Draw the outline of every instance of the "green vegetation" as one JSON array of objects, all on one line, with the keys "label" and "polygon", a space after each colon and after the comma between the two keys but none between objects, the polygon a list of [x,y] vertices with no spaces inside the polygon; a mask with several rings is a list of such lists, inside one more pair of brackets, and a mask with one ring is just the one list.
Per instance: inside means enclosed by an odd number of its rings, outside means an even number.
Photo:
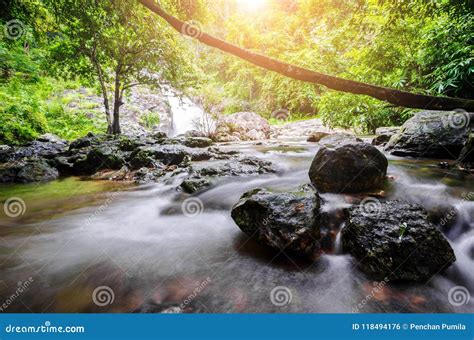
[{"label": "green vegetation", "polygon": [[[411,1],[389,1],[375,0],[353,1],[317,0],[282,1],[255,1],[261,4],[261,9],[252,11],[238,1],[214,3],[209,10],[213,16],[203,24],[203,29],[234,44],[293,64],[324,73],[373,84],[419,93],[474,98],[474,48],[474,13],[469,0]],[[200,64],[206,75],[201,91],[204,99],[212,104],[224,102],[222,112],[227,113],[227,103],[232,103],[232,110],[254,110],[268,118],[275,110],[288,109],[293,117],[315,116],[318,112],[326,124],[335,127],[353,127],[362,132],[373,132],[378,126],[402,124],[414,111],[392,106],[368,97],[337,93],[318,86],[289,79],[280,75],[260,69],[234,57],[225,55],[218,51],[200,47]]]},{"label": "green vegetation", "polygon": [[150,129],[150,130],[157,126],[160,122],[160,117],[158,113],[154,112],[149,112],[144,114],[140,117],[141,121],[141,124],[148,129]]},{"label": "green vegetation", "polygon": [[[108,1],[29,0],[25,1],[7,1],[0,14],[3,33],[0,45],[0,143],[17,144],[27,141],[42,133],[51,132],[69,140],[89,132],[120,132],[120,108],[131,87],[141,84],[156,87],[166,83],[186,91],[199,99],[211,114],[225,114],[240,111],[255,111],[276,124],[282,122],[272,118],[272,112],[288,109],[290,120],[321,117],[326,124],[333,127],[355,128],[359,132],[372,132],[379,126],[402,124],[414,111],[396,107],[371,98],[335,92],[314,84],[297,81],[253,66],[246,62],[205,46],[195,40],[178,35],[162,20],[135,1],[116,0]],[[195,1],[168,0],[159,2],[166,10],[184,20],[194,19],[200,28],[239,46],[313,70],[345,78],[418,93],[474,98],[474,13],[469,0],[410,1],[360,0],[263,0]],[[140,123],[150,128],[158,123],[156,114],[146,114]],[[102,96],[104,104],[88,100],[79,89]],[[10,31],[11,24],[21,24]]]}]

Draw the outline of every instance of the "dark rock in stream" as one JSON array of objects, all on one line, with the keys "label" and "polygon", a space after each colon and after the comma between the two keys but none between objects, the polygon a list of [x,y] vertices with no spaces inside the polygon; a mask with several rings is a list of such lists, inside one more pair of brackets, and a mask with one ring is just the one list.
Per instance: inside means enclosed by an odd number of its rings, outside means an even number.
[{"label": "dark rock in stream", "polygon": [[19,161],[12,163],[7,163],[0,165],[0,183],[7,183],[11,182],[20,183],[45,182],[59,178],[59,173],[57,169],[49,165],[45,160],[39,159],[32,159],[34,160],[23,161]]},{"label": "dark rock in stream", "polygon": [[364,143],[358,143],[354,144],[344,144],[333,148],[329,147],[322,147],[318,152],[312,162],[309,172],[309,176],[312,183],[320,192],[350,193],[367,192],[375,189],[379,189],[383,186],[387,171],[388,162],[385,156],[374,146]]},{"label": "dark rock in stream", "polygon": [[305,186],[298,191],[289,193],[273,192],[263,189],[254,189],[244,194],[232,210],[231,216],[242,231],[262,244],[285,252],[300,255],[315,261],[321,254],[319,225],[320,221],[319,209],[320,205],[320,198],[317,192],[309,186]]},{"label": "dark rock in stream", "polygon": [[472,114],[461,111],[446,112],[438,111],[424,111],[418,113],[404,124],[398,133],[391,137],[390,141],[386,144],[386,150],[397,156],[407,156],[442,159],[457,159],[467,141],[474,121]]},{"label": "dark rock in stream", "polygon": [[359,206],[348,210],[346,221],[346,225],[341,232],[343,249],[355,257],[361,270],[377,280],[387,279],[392,280],[419,281],[423,282],[428,280],[438,273],[452,264],[456,260],[455,255],[449,243],[436,226],[429,221],[426,212],[421,206],[400,201],[388,201],[380,204],[379,209],[368,211]]},{"label": "dark rock in stream", "polygon": [[91,149],[84,158],[74,163],[73,170],[75,174],[80,175],[91,175],[100,170],[107,169],[120,169],[125,163],[124,155],[118,152],[117,148],[109,145],[101,145]]},{"label": "dark rock in stream", "polygon": [[185,139],[183,143],[184,145],[193,148],[204,148],[213,145],[213,141],[209,138],[201,137],[189,137]]},{"label": "dark rock in stream", "polygon": [[191,178],[183,181],[180,186],[184,192],[189,194],[193,194],[211,186],[212,182],[208,179],[204,178],[197,178],[195,179]]},{"label": "dark rock in stream", "polygon": [[463,167],[472,168],[474,168],[474,133],[471,133],[465,145],[461,151],[460,155],[457,161],[459,165]]},{"label": "dark rock in stream", "polygon": [[335,133],[324,137],[319,140],[319,144],[326,146],[331,147],[341,146],[347,144],[352,144],[362,142],[362,139],[359,138],[354,135],[347,133]]},{"label": "dark rock in stream", "polygon": [[377,128],[375,132],[376,136],[372,141],[372,145],[384,145],[389,141],[392,136],[396,134],[400,131],[400,127],[379,127],[381,128]]}]

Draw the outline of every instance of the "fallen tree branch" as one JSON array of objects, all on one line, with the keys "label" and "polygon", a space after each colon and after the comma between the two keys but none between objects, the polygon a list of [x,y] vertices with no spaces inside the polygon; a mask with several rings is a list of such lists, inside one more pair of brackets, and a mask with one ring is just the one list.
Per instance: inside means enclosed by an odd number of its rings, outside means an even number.
[{"label": "fallen tree branch", "polygon": [[367,95],[380,100],[399,106],[410,108],[433,110],[450,110],[463,109],[467,111],[474,111],[474,100],[448,97],[439,97],[412,93],[404,91],[377,86],[361,82],[344,79],[313,71],[290,64],[241,48],[203,32],[197,26],[190,23],[186,23],[167,13],[153,0],[138,0],[145,6],[168,22],[176,30],[181,33],[192,37],[209,46],[214,47],[223,51],[234,55],[256,65],[294,79],[323,85],[333,90],[360,95]]}]

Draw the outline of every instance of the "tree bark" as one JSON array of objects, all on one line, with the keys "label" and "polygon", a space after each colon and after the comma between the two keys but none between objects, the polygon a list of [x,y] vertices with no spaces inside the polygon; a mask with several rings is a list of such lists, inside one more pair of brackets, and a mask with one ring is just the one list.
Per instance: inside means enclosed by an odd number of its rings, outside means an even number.
[{"label": "tree bark", "polygon": [[120,108],[123,103],[122,100],[122,95],[120,77],[120,73],[119,69],[117,69],[115,77],[115,83],[114,100],[113,121],[113,126],[112,130],[113,134],[118,135],[116,134],[121,134],[120,121]]},{"label": "tree bark", "polygon": [[101,91],[103,96],[105,112],[107,124],[107,133],[110,134],[113,132],[113,128],[111,118],[109,101],[107,88],[105,82],[105,81],[101,67],[97,60],[94,56],[92,56],[93,62],[97,70],[99,81],[101,87]]},{"label": "tree bark", "polygon": [[433,110],[448,110],[463,109],[469,111],[474,111],[474,100],[448,97],[439,97],[412,93],[345,79],[324,74],[306,69],[271,58],[239,47],[200,31],[198,27],[186,23],[167,13],[153,0],[138,0],[145,6],[168,22],[175,29],[181,33],[192,37],[209,46],[214,47],[223,51],[234,55],[249,62],[268,70],[273,71],[294,79],[319,84],[335,90],[360,95],[367,95],[380,100],[399,106],[410,108]]}]

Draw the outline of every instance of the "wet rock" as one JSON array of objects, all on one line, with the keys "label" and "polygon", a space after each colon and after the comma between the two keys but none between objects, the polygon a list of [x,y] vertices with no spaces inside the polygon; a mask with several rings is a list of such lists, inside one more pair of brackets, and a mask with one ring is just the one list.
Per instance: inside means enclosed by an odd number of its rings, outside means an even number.
[{"label": "wet rock", "polygon": [[0,145],[0,163],[4,163],[8,161],[13,150],[13,147],[12,147],[5,145]]},{"label": "wet rock", "polygon": [[149,167],[153,166],[157,163],[156,162],[153,156],[153,153],[151,152],[146,148],[140,148],[131,154],[129,161],[129,165],[132,170],[136,170],[145,167]]},{"label": "wet rock", "polygon": [[346,224],[342,231],[342,242],[344,251],[354,256],[359,263],[361,270],[378,280],[387,278],[391,280],[424,281],[428,280],[438,273],[452,264],[455,260],[455,256],[451,247],[440,231],[427,218],[427,213],[421,206],[399,201],[388,201],[380,204],[379,209],[364,209],[360,207],[349,209]]},{"label": "wet rock", "polygon": [[292,193],[271,192],[264,189],[255,189],[245,193],[237,204],[233,207],[231,215],[235,222],[243,232],[265,246],[306,257],[315,260],[321,255],[320,243],[319,218],[320,199],[318,194],[311,187],[307,186],[300,190]]},{"label": "wet rock", "polygon": [[152,133],[152,138],[158,141],[161,141],[167,138],[168,138],[166,134],[166,133],[159,131]]},{"label": "wet rock", "polygon": [[9,161],[13,161],[26,158],[44,158],[51,159],[63,153],[67,150],[67,144],[62,142],[46,142],[35,140],[23,146],[11,148],[9,155],[4,157]]},{"label": "wet rock", "polygon": [[140,147],[131,155],[131,162],[145,166],[149,166],[140,162],[146,163],[150,160],[156,160],[166,165],[178,165],[185,161],[187,155],[191,161],[202,161],[211,159],[214,155],[206,150],[198,150],[178,144],[167,144],[165,145],[159,145]]},{"label": "wet rock", "polygon": [[461,151],[460,155],[457,161],[461,166],[465,167],[474,168],[474,133],[471,133],[468,139],[468,140]]},{"label": "wet rock", "polygon": [[128,151],[133,151],[136,149],[141,146],[145,146],[146,144],[145,140],[142,140],[138,138],[132,138],[124,136],[123,136],[119,139],[118,143],[118,146],[119,150],[127,152]]},{"label": "wet rock", "polygon": [[376,136],[372,141],[372,145],[384,145],[389,141],[392,136],[396,134],[400,131],[400,127],[380,127],[382,128],[377,128],[375,132]]},{"label": "wet rock", "polygon": [[267,120],[253,112],[240,112],[229,115],[227,115],[220,119],[217,125],[216,132],[216,140],[221,142],[240,141],[257,140],[268,139],[270,136],[270,126]]},{"label": "wet rock", "polygon": [[91,175],[100,170],[107,169],[117,170],[121,168],[125,164],[125,160],[120,152],[118,152],[117,148],[107,145],[102,145],[91,149],[85,157],[81,159],[74,163],[73,168],[74,173],[78,175]]},{"label": "wet rock", "polygon": [[191,194],[198,192],[206,188],[211,187],[212,183],[209,179],[201,178],[191,178],[183,181],[180,186],[184,192]]},{"label": "wet rock", "polygon": [[95,135],[92,133],[88,133],[85,137],[79,138],[70,143],[69,150],[81,149],[82,148],[93,146],[97,146],[104,142],[104,141],[108,139],[106,135]]},{"label": "wet rock", "polygon": [[192,175],[199,178],[204,177],[218,177],[233,176],[256,175],[276,172],[271,162],[266,161],[251,157],[246,157],[238,159],[234,159],[226,161],[215,161],[210,164],[198,165],[192,165]]},{"label": "wet rock", "polygon": [[135,172],[133,178],[137,183],[142,184],[150,183],[155,182],[160,178],[165,175],[165,168],[157,168],[153,169],[147,168],[142,168]]},{"label": "wet rock", "polygon": [[324,132],[315,132],[311,134],[307,139],[308,142],[319,142],[321,139],[330,135],[330,133]]},{"label": "wet rock", "polygon": [[203,148],[211,146],[213,143],[213,142],[210,138],[200,137],[189,137],[185,139],[183,143],[184,145],[193,148]]},{"label": "wet rock", "polygon": [[471,114],[464,112],[452,112],[424,111],[418,113],[404,124],[399,132],[391,137],[385,148],[388,151],[394,155],[444,159],[456,159],[460,155],[461,151],[466,143],[474,121]]},{"label": "wet rock", "polygon": [[362,142],[362,140],[354,135],[347,133],[334,133],[320,139],[319,142],[321,145],[328,146],[338,146],[348,144],[352,144],[360,142]]},{"label": "wet rock", "polygon": [[59,174],[58,170],[49,164],[49,163],[46,159],[34,158],[24,158],[19,160],[0,164],[0,183],[21,183],[44,182],[50,181],[58,178]]},{"label": "wet rock", "polygon": [[343,144],[334,148],[330,147],[322,147],[318,152],[312,162],[309,172],[309,176],[312,183],[320,192],[350,193],[367,192],[376,189],[382,189],[387,172],[388,162],[385,156],[374,146],[364,143],[357,143],[355,144]]}]

